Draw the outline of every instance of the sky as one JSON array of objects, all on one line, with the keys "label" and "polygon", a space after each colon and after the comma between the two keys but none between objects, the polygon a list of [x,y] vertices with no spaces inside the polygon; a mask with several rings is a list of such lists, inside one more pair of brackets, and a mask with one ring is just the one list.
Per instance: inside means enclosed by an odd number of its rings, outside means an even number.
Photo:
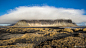
[{"label": "sky", "polygon": [[72,19],[74,23],[75,22],[78,23],[82,22],[86,22],[86,18],[85,20],[86,16],[86,0],[0,0],[0,23],[15,23],[19,20],[24,19]]}]

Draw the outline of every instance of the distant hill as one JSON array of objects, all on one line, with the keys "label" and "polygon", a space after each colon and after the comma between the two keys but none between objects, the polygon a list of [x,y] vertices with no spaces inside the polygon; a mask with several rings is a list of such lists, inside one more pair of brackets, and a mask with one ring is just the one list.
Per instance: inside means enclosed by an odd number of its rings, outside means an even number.
[{"label": "distant hill", "polygon": [[0,24],[0,26],[12,26],[16,24],[14,24]]},{"label": "distant hill", "polygon": [[8,26],[12,24],[10,24],[0,24],[0,26]]},{"label": "distant hill", "polygon": [[21,20],[17,22],[14,26],[78,26],[76,24],[71,21],[73,20],[67,19],[69,20],[65,19],[58,19],[56,20]]},{"label": "distant hill", "polygon": [[83,23],[77,23],[78,26],[86,26],[86,22],[81,22]]},{"label": "distant hill", "polygon": [[16,24],[11,24],[8,26],[14,26]]}]

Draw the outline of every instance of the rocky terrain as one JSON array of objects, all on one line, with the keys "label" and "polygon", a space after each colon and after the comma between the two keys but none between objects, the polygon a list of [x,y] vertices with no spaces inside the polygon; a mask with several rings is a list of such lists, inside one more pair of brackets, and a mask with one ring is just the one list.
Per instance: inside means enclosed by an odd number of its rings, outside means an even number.
[{"label": "rocky terrain", "polygon": [[8,28],[0,28],[0,48],[73,48],[77,46],[77,48],[81,47],[85,48],[86,46],[86,28],[81,29],[81,28],[72,29],[70,28],[61,28],[57,27],[53,28],[55,27],[51,28],[26,28],[20,27],[22,28],[14,27],[10,27]]},{"label": "rocky terrain", "polygon": [[41,27],[46,26],[78,26],[71,21],[73,20],[67,19],[69,20],[65,19],[58,19],[56,20],[21,20],[17,22],[14,26],[43,26]]}]

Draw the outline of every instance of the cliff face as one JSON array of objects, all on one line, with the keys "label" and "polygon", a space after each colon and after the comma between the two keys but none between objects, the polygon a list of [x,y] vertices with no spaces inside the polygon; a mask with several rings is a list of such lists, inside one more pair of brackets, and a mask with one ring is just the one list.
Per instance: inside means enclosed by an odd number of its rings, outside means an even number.
[{"label": "cliff face", "polygon": [[72,20],[69,20],[60,19],[56,20],[21,20],[17,22],[14,26],[76,26],[76,24],[74,24],[73,25]]}]

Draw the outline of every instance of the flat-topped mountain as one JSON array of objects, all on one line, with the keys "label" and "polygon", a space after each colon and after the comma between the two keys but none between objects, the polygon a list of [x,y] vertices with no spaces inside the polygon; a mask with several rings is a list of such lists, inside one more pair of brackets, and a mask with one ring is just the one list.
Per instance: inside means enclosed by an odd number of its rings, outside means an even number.
[{"label": "flat-topped mountain", "polygon": [[76,24],[71,21],[73,20],[67,19],[58,19],[56,20],[21,20],[17,22],[14,26],[78,26]]}]

